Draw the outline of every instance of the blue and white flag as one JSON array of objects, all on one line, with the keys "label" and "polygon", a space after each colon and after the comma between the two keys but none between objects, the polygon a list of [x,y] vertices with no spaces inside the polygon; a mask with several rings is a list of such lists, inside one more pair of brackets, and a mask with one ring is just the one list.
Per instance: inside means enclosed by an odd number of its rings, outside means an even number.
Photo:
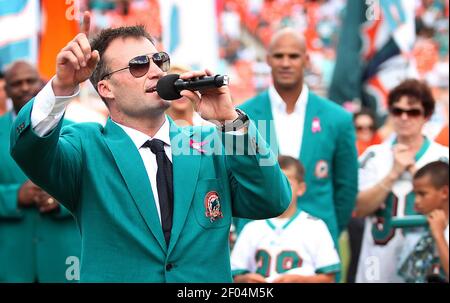
[{"label": "blue and white flag", "polygon": [[39,29],[39,0],[0,0],[0,70],[2,70],[9,64],[18,59],[24,59],[33,63],[37,63],[37,37]]},{"label": "blue and white flag", "polygon": [[219,42],[215,1],[207,0],[186,1],[184,0],[160,0],[163,45],[165,50],[171,55],[171,63],[191,66],[194,69],[202,69],[207,68],[217,72],[219,60]]}]

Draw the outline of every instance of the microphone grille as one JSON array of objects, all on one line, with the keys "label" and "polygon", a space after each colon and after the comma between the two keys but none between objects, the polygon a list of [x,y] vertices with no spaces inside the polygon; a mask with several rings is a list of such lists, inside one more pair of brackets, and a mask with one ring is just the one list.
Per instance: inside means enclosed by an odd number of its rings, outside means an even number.
[{"label": "microphone grille", "polygon": [[179,74],[170,74],[161,78],[157,83],[156,90],[158,94],[162,99],[167,100],[174,100],[179,99],[182,97],[177,90],[174,84],[179,78]]}]

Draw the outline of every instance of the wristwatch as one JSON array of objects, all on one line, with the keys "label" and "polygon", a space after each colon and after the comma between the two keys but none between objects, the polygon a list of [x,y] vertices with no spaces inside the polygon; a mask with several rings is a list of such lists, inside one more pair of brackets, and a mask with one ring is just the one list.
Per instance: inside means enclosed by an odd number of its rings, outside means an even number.
[{"label": "wristwatch", "polygon": [[224,132],[237,131],[249,125],[250,120],[247,114],[245,113],[241,110],[237,108],[235,108],[236,112],[237,112],[238,116],[235,120],[229,123],[224,123],[220,126],[218,127],[220,131]]}]

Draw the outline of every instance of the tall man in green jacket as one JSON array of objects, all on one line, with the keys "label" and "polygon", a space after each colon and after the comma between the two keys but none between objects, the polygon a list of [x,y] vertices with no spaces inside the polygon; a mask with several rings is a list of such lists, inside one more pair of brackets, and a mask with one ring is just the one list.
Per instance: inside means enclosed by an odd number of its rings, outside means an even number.
[{"label": "tall man in green jacket", "polygon": [[[41,87],[41,81],[35,67],[24,61],[17,61],[8,68],[5,75],[6,85],[6,90],[14,105],[14,109],[0,117],[0,282],[63,282],[76,281],[78,260],[81,252],[81,241],[79,231],[71,214],[52,197],[43,190],[31,182],[13,160],[10,154],[10,130],[18,112],[32,97],[36,95]],[[26,155],[31,155],[34,151],[30,149]]]},{"label": "tall man in green jacket", "polygon": [[[83,30],[57,55],[57,75],[19,114],[12,131],[12,155],[30,178],[58,199],[73,213],[79,222],[82,236],[81,282],[231,282],[230,255],[228,241],[232,215],[258,219],[277,216],[287,208],[290,200],[290,187],[269,147],[259,135],[254,125],[245,121],[248,116],[234,109],[228,87],[204,90],[199,93],[184,90],[180,93],[192,100],[204,119],[217,121],[219,130],[215,128],[178,128],[164,113],[171,103],[159,97],[155,90],[156,84],[169,68],[169,58],[166,53],[158,52],[150,37],[141,26],[103,30],[90,44],[87,38],[90,16],[85,12]],[[79,124],[61,129],[61,118],[70,96],[77,92],[79,84],[89,78],[109,108],[110,116],[105,127],[95,124]],[[187,79],[209,75],[209,71],[184,73],[180,77]],[[27,150],[33,150],[31,158]]]},{"label": "tall man in green jacket", "polygon": [[[273,85],[266,91],[243,104],[240,108],[249,114],[257,125],[260,132],[270,145],[274,152],[300,159],[306,170],[305,181],[307,185],[307,190],[305,195],[299,199],[298,207],[325,221],[336,243],[341,231],[345,229],[349,221],[356,200],[357,188],[357,154],[355,146],[355,135],[351,115],[334,103],[312,93],[304,82],[304,69],[309,65],[309,60],[304,39],[298,32],[290,28],[285,28],[274,34],[268,50],[267,61],[272,71]],[[239,232],[247,221],[238,218],[236,227]]]}]

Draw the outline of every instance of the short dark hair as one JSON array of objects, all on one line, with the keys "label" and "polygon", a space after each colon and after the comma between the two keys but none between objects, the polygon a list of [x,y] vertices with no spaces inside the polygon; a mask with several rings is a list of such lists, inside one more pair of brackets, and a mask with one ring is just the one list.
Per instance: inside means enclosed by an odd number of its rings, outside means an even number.
[{"label": "short dark hair", "polygon": [[0,72],[0,79],[4,79],[5,77],[4,73],[1,71]]},{"label": "short dark hair", "polygon": [[426,176],[430,176],[430,179],[433,186],[438,189],[445,186],[449,186],[449,163],[442,161],[435,161],[427,164],[418,170],[417,171],[414,176],[414,179],[418,179]]},{"label": "short dark hair", "polygon": [[100,60],[98,63],[96,68],[90,78],[90,80],[96,90],[98,82],[101,81],[103,76],[111,71],[107,65],[103,57],[106,50],[112,41],[118,38],[126,38],[130,37],[137,38],[144,38],[148,39],[151,43],[155,45],[153,38],[149,34],[141,24],[136,26],[122,27],[114,28],[110,28],[102,30],[90,43],[92,50],[97,50],[100,56]]},{"label": "short dark hair", "polygon": [[415,79],[407,79],[391,90],[388,96],[388,107],[390,108],[404,96],[409,97],[412,102],[417,102],[421,103],[424,109],[424,113],[425,117],[429,117],[433,114],[435,106],[435,101],[433,97],[432,93],[430,89],[426,83]]},{"label": "short dark hair", "polygon": [[356,112],[353,116],[353,122],[355,123],[358,117],[361,116],[367,116],[371,118],[373,125],[375,131],[376,127],[376,118],[374,113],[371,109],[367,108],[362,108],[360,111]]},{"label": "short dark hair", "polygon": [[296,178],[298,182],[304,182],[305,169],[301,162],[293,157],[289,156],[280,155],[278,158],[278,161],[281,169],[285,169],[294,168],[296,172]]}]

